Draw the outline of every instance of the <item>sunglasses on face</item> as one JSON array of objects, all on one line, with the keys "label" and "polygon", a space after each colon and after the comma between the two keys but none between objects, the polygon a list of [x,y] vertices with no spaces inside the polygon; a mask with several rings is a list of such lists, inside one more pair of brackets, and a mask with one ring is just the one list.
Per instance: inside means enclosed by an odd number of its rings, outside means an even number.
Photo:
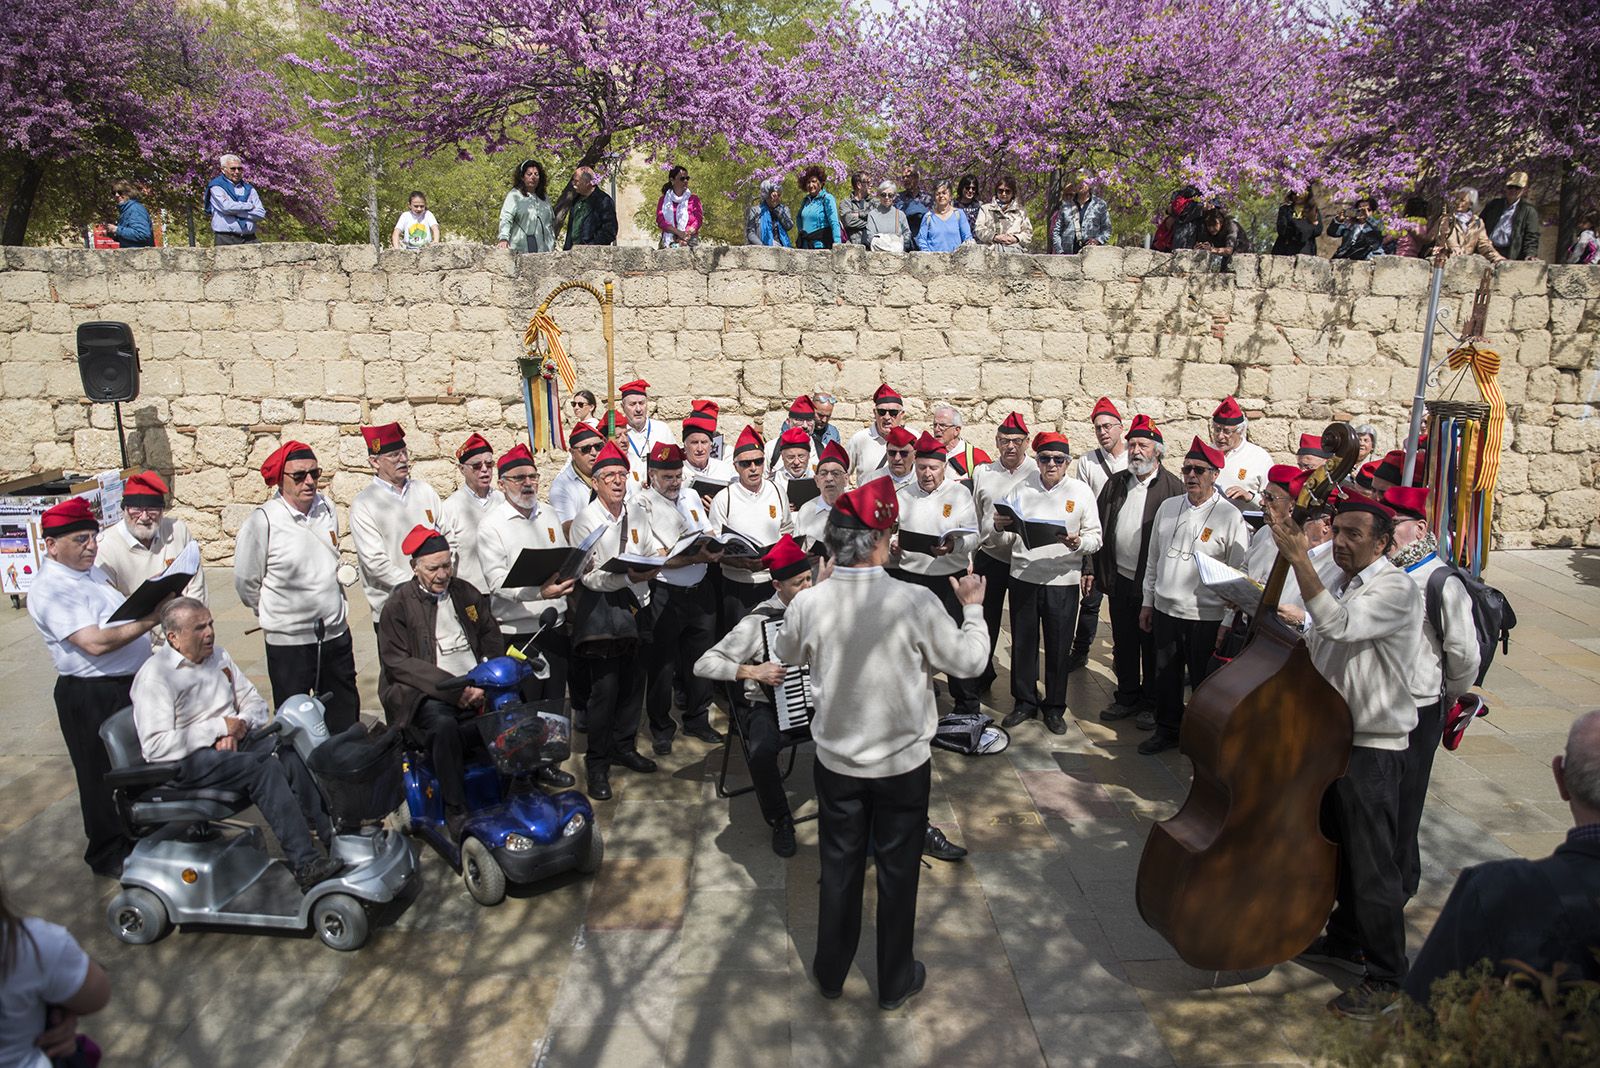
[{"label": "sunglasses on face", "polygon": [[286,472],[286,477],[296,484],[302,483],[307,480],[315,481],[319,480],[323,470],[319,467],[296,472]]},{"label": "sunglasses on face", "polygon": [[1182,474],[1189,475],[1200,476],[1212,470],[1211,468],[1197,465],[1184,465],[1181,469]]},{"label": "sunglasses on face", "polygon": [[1068,461],[1067,457],[1058,455],[1041,455],[1037,457],[1037,463],[1042,466],[1050,466],[1065,465]]},{"label": "sunglasses on face", "polygon": [[603,446],[599,444],[586,444],[577,447],[577,451],[582,454],[589,455],[596,454],[601,450]]},{"label": "sunglasses on face", "polygon": [[875,413],[880,416],[890,416],[899,414],[904,409],[892,407],[875,407]]},{"label": "sunglasses on face", "polygon": [[526,485],[538,482],[538,475],[533,473],[527,473],[529,474],[509,475],[502,476],[502,480],[517,485]]},{"label": "sunglasses on face", "polygon": [[752,467],[758,467],[762,465],[763,461],[759,459],[752,459],[748,460],[735,460],[733,465],[737,468],[744,469]]},{"label": "sunglasses on face", "polygon": [[473,462],[464,464],[467,468],[477,471],[483,471],[492,469],[495,465],[493,460],[483,460],[485,461]]},{"label": "sunglasses on face", "polygon": [[887,449],[887,455],[893,458],[902,459],[913,455],[913,449]]}]

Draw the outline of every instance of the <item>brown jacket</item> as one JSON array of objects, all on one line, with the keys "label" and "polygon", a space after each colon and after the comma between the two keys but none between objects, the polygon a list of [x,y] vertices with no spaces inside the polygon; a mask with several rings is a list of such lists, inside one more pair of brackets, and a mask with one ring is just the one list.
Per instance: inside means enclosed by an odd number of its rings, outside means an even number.
[{"label": "brown jacket", "polygon": [[[438,602],[413,580],[396,587],[386,603],[378,627],[378,645],[382,670],[378,693],[389,724],[398,728],[407,726],[422,701],[430,697],[455,706],[460,691],[444,691],[439,686],[452,676],[437,665],[436,630]],[[506,646],[492,614],[489,598],[464,580],[452,579],[447,594],[473,653],[479,660],[504,655]]]},{"label": "brown jacket", "polygon": [[1504,259],[1491,242],[1482,220],[1474,216],[1467,226],[1462,226],[1451,213],[1445,213],[1436,220],[1430,231],[1434,255],[1442,249],[1447,250],[1450,257],[1478,254],[1493,263]]}]

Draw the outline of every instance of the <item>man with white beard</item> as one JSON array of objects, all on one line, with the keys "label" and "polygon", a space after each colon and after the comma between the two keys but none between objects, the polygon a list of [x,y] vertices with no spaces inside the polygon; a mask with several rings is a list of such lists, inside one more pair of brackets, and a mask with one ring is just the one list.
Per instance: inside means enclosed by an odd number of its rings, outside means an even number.
[{"label": "man with white beard", "polygon": [[[119,592],[129,596],[145,581],[161,574],[193,539],[183,520],[166,516],[167,484],[155,472],[148,471],[127,478],[122,501],[123,519],[100,535],[99,552],[95,562]],[[182,594],[204,602],[207,598],[203,568],[197,571]]]}]

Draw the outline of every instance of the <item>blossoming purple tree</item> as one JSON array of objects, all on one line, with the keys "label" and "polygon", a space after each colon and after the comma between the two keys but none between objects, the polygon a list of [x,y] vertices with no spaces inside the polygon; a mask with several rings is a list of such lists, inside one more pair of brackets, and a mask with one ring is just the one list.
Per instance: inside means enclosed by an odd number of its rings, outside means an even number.
[{"label": "blossoming purple tree", "polygon": [[1023,174],[1067,166],[1097,173],[1111,188],[1126,191],[1153,182],[1192,182],[1208,192],[1309,182],[1325,176],[1319,156],[1332,64],[1323,37],[1294,0],[1109,0],[1091,5],[1072,0],[950,0],[922,11],[907,6],[878,18],[874,33],[894,47],[891,130],[886,151],[895,159],[918,160],[945,173],[1014,171]]},{"label": "blossoming purple tree", "polygon": [[1600,5],[1589,0],[1521,0],[1513,5],[1493,0],[1358,0],[1339,55],[1345,71],[1338,111],[1345,117],[1333,154],[1374,189],[1396,192],[1413,184],[1437,187],[1447,182],[1497,176],[1509,169],[1555,169],[1560,187],[1559,250],[1572,241],[1583,179],[1600,171]]},{"label": "blossoming purple tree", "polygon": [[[854,19],[841,17],[781,66],[769,61],[764,45],[712,29],[713,14],[693,1],[664,5],[643,0],[594,0],[580,5],[537,0],[472,0],[419,6],[407,0],[322,0],[322,7],[344,25],[334,36],[346,59],[314,65],[340,75],[348,92],[322,103],[330,120],[353,131],[382,131],[419,156],[453,146],[464,155],[519,146],[555,154],[572,167],[600,165],[606,158],[637,150],[651,158],[724,146],[735,159],[767,160],[781,167],[812,159],[830,162],[851,127],[851,102],[871,85],[866,63],[847,67],[837,62],[860,30]],[[571,196],[570,184],[555,206],[559,218]]]},{"label": "blossoming purple tree", "polygon": [[109,0],[13,0],[0,6],[0,171],[7,205],[1,243],[24,244],[41,188],[70,202],[66,215],[77,225],[110,213],[109,181],[119,176],[153,187],[153,201],[174,206],[199,203],[204,182],[214,175],[217,155],[231,150],[248,158],[251,181],[304,222],[319,223],[332,189],[322,164],[328,150],[306,131],[272,75],[234,62],[202,20],[177,10],[173,0],[141,0],[127,5]]}]

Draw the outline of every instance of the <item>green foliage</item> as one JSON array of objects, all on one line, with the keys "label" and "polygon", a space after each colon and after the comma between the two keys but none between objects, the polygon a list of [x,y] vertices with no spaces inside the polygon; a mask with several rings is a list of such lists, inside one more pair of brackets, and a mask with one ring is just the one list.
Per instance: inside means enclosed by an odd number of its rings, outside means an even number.
[{"label": "green foliage", "polygon": [[1393,1018],[1372,1026],[1339,1020],[1328,1023],[1325,1050],[1328,1063],[1356,1068],[1420,1065],[1453,1068],[1513,1068],[1534,1064],[1554,1068],[1586,1068],[1600,1062],[1600,982],[1566,979],[1567,964],[1557,963],[1550,975],[1519,965],[1503,979],[1494,977],[1487,961],[1465,974],[1449,976],[1435,984],[1428,1008],[1402,998],[1402,1008]]}]

